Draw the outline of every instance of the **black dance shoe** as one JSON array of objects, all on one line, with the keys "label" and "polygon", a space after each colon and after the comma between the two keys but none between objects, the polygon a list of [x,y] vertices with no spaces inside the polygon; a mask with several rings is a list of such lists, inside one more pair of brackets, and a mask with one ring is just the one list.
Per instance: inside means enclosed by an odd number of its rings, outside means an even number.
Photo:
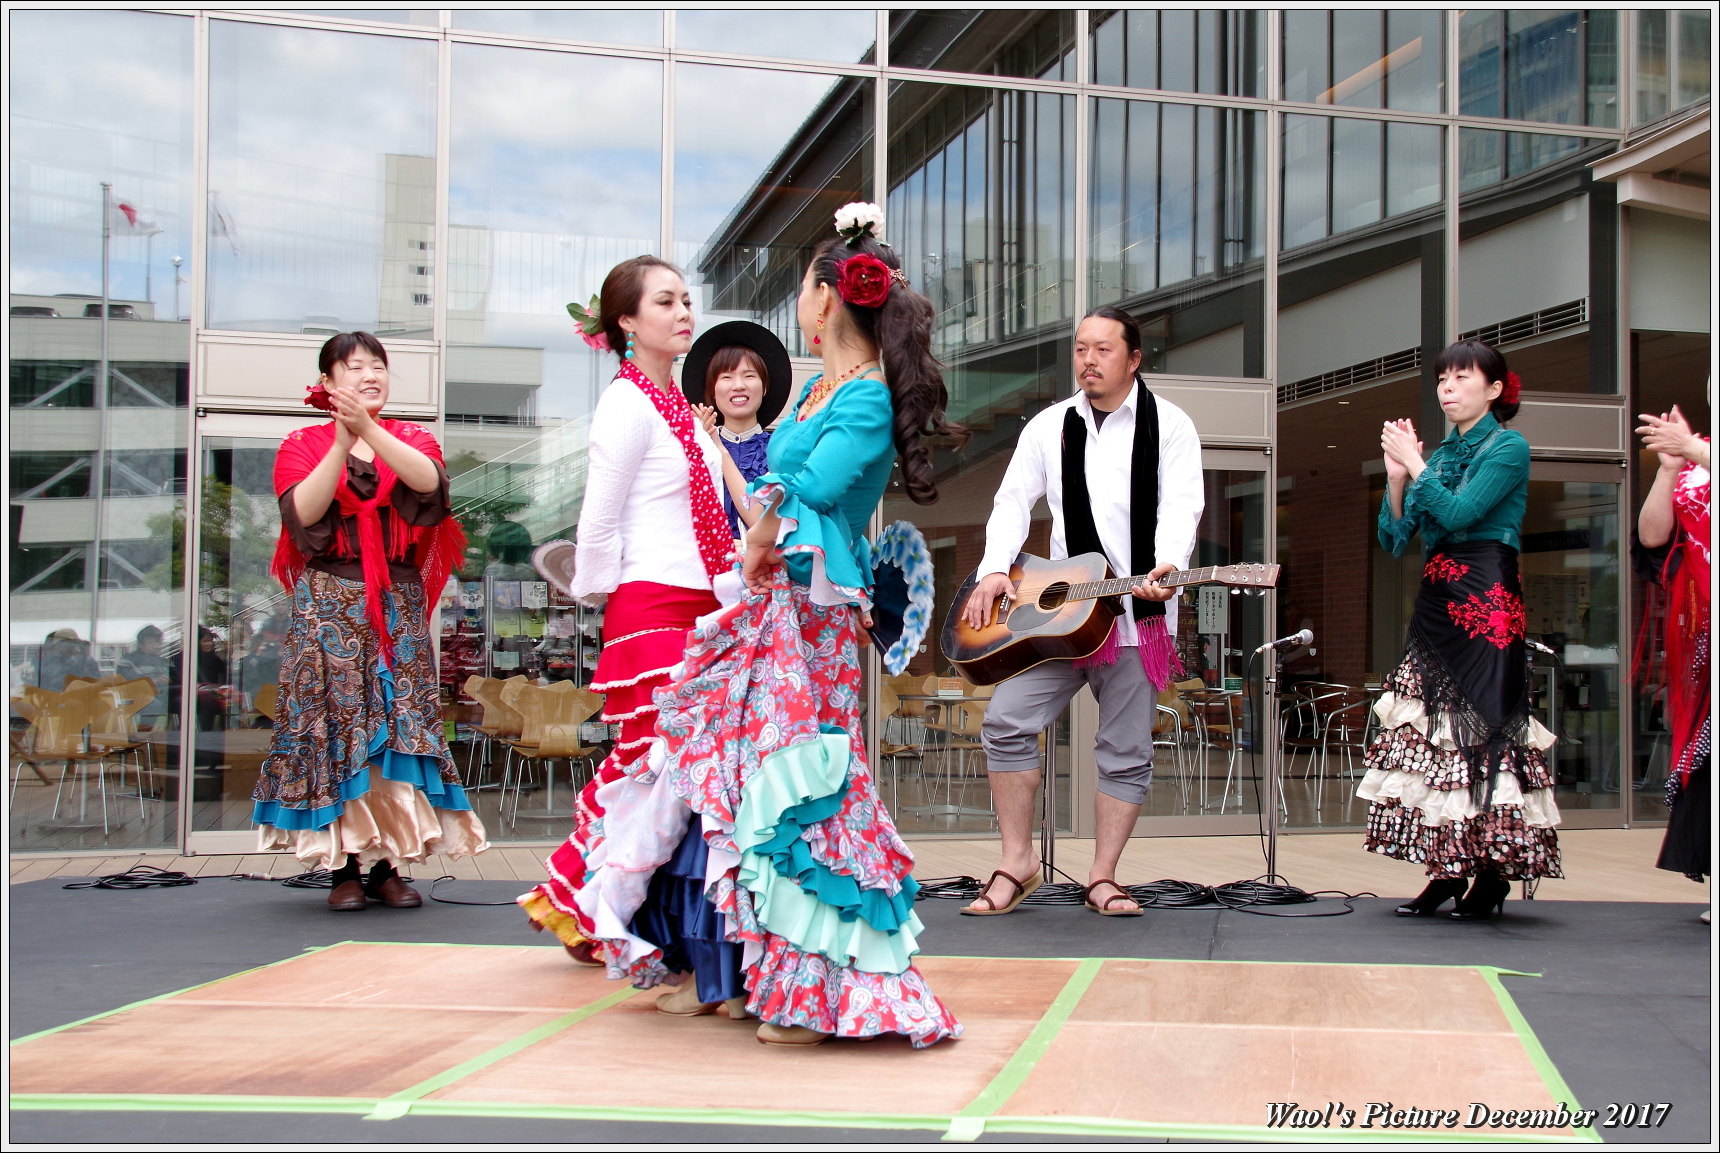
[{"label": "black dance shoe", "polygon": [[1461,878],[1433,879],[1424,890],[1414,899],[1395,908],[1396,915],[1422,917],[1433,915],[1445,902],[1462,896],[1467,883]]},{"label": "black dance shoe", "polygon": [[1458,902],[1456,907],[1449,915],[1453,920],[1466,921],[1482,921],[1490,919],[1496,912],[1502,914],[1503,905],[1510,892],[1510,883],[1495,872],[1478,873],[1469,890]]}]

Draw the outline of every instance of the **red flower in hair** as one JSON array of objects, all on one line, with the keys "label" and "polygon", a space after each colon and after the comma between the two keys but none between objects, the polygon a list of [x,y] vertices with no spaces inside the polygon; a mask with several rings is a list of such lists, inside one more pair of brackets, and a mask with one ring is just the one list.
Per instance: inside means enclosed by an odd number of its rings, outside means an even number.
[{"label": "red flower in hair", "polygon": [[840,298],[846,303],[871,308],[880,307],[888,297],[892,282],[891,270],[883,261],[869,254],[860,253],[838,264],[839,275],[837,289]]},{"label": "red flower in hair", "polygon": [[307,394],[304,400],[305,404],[323,411],[333,413],[335,406],[331,396],[320,380],[307,387]]},{"label": "red flower in hair", "polygon": [[1502,404],[1515,404],[1519,402],[1521,389],[1521,382],[1516,372],[1508,370],[1499,399]]}]

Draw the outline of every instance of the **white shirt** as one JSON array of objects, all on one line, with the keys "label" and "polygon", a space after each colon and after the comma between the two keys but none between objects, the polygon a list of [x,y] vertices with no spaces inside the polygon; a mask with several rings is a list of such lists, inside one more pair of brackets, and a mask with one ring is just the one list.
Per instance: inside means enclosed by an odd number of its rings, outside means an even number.
[{"label": "white shirt", "polygon": [[[601,395],[590,423],[587,478],[578,527],[575,575],[570,592],[581,599],[607,594],[625,582],[646,581],[693,589],[712,588],[697,547],[691,516],[688,461],[680,441],[638,385],[618,375]],[[716,492],[722,493],[721,450],[697,429],[695,435]]]},{"label": "white shirt", "polygon": [[[1082,392],[1041,412],[1026,424],[996,496],[986,531],[986,545],[978,575],[1005,574],[1027,538],[1034,504],[1044,496],[1052,514],[1050,560],[1068,557],[1062,486],[1062,433],[1066,410],[1073,407],[1081,414],[1087,430],[1085,473],[1096,526],[1104,552],[1115,576],[1144,575],[1133,571],[1130,506],[1132,462],[1136,407],[1141,385],[1132,386],[1124,402],[1098,426],[1090,403]],[[1187,569],[1205,502],[1199,436],[1187,415],[1175,405],[1158,397],[1159,450],[1158,511],[1155,544],[1156,561]],[[1137,644],[1135,625],[1129,612],[1118,618],[1118,642],[1123,645]],[[1167,626],[1174,636],[1177,616],[1175,599],[1167,603]]]}]

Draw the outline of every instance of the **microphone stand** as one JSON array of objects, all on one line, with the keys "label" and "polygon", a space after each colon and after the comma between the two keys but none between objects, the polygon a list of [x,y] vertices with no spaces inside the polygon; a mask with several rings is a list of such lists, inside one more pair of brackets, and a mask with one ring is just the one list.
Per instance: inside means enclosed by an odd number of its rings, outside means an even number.
[{"label": "microphone stand", "polygon": [[[1263,667],[1263,693],[1262,716],[1257,719],[1257,738],[1264,746],[1266,762],[1265,773],[1266,785],[1267,873],[1269,883],[1276,875],[1276,847],[1280,822],[1281,764],[1282,748],[1276,732],[1278,721],[1278,651],[1276,646],[1269,646]],[[1266,732],[1269,724],[1272,732]]]},{"label": "microphone stand", "polygon": [[1045,746],[1044,769],[1042,780],[1042,806],[1040,839],[1041,875],[1048,879],[1053,875],[1054,867],[1057,816],[1055,767],[1056,759],[1055,737],[1057,721],[1054,717],[1043,732],[1042,737]]},{"label": "microphone stand", "polygon": [[1267,862],[1268,878],[1276,876],[1276,845],[1279,831],[1281,783],[1281,742],[1277,739],[1279,647],[1288,643],[1311,644],[1314,638],[1310,631],[1304,629],[1298,634],[1265,644],[1256,655],[1264,655],[1262,716],[1256,718],[1256,740],[1265,747],[1265,772],[1266,788],[1264,801],[1267,836]]}]

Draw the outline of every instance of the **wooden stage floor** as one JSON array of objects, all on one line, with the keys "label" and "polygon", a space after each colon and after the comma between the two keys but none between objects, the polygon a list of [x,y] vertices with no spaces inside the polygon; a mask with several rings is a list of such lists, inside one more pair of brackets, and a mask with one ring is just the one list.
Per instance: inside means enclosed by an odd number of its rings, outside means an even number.
[{"label": "wooden stage floor", "polygon": [[[718,1017],[672,1018],[655,1012],[652,993],[617,987],[595,970],[572,968],[555,947],[344,942],[14,1041],[10,1065],[13,1110],[339,1114],[382,1120],[411,1116],[628,1120],[929,1130],[963,1141],[996,1132],[1200,1140],[1440,1138],[1598,1142],[1494,969],[1484,966],[1112,959],[921,957],[921,970],[966,1027],[965,1037],[916,1052],[899,1036],[794,1050],[757,1044],[751,1025]],[[1518,1114],[1510,1118],[1474,1111],[1477,1102]]]}]

